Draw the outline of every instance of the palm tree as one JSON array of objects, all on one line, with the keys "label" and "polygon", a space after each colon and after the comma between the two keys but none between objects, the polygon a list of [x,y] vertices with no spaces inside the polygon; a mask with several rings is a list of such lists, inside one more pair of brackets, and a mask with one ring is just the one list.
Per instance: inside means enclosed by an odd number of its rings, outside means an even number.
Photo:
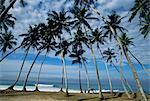
[{"label": "palm tree", "polygon": [[52,20],[55,24],[56,25],[55,29],[60,31],[61,35],[63,33],[62,30],[64,30],[70,33],[71,33],[70,30],[70,26],[71,24],[69,20],[71,19],[71,17],[67,15],[68,11],[64,11],[58,12],[52,11],[52,13],[48,13],[48,19],[46,20]]},{"label": "palm tree", "polygon": [[[82,29],[78,29],[76,33],[74,33],[74,37],[72,41],[71,42],[72,46],[72,50],[75,51],[76,51],[76,49],[84,50],[83,49],[83,44],[88,44],[86,43],[88,40],[84,35],[84,33],[80,30]],[[89,92],[90,88],[90,81],[89,77],[88,72],[85,61],[86,61],[86,60],[83,55],[82,53],[81,55],[82,63],[83,63],[86,74],[87,84],[87,88]]]},{"label": "palm tree", "polygon": [[17,45],[16,39],[17,40],[12,33],[13,32],[6,32],[8,33],[4,33],[0,34],[0,52],[2,52],[2,54],[6,53],[7,50],[10,49],[8,50],[13,49],[14,46]]},{"label": "palm tree", "polygon": [[44,37],[44,38],[41,42],[41,44],[40,49],[45,50],[46,50],[46,52],[44,56],[44,58],[41,64],[38,75],[36,83],[36,87],[35,91],[39,91],[38,86],[39,81],[42,68],[44,62],[45,62],[47,54],[52,50],[56,50],[55,49],[56,42],[54,40],[53,41],[51,37]]},{"label": "palm tree", "polygon": [[92,30],[92,29],[89,23],[88,24],[88,20],[98,20],[98,18],[94,17],[92,17],[92,13],[87,11],[89,10],[84,7],[83,9],[83,7],[81,8],[75,6],[71,11],[71,12],[74,16],[74,20],[75,19],[73,22],[74,24],[73,28],[79,29],[81,27],[82,29],[82,26],[86,27],[91,30]]},{"label": "palm tree", "polygon": [[71,51],[73,52],[68,56],[75,59],[72,61],[72,64],[79,64],[79,83],[80,89],[80,93],[83,93],[82,89],[81,80],[80,68],[82,68],[82,57],[83,59],[82,55],[85,51],[80,49],[78,50]]},{"label": "palm tree", "polygon": [[115,58],[116,56],[114,52],[113,53],[114,49],[112,49],[108,48],[108,50],[104,50],[103,54],[105,55],[103,56],[106,60],[107,63],[105,65],[108,78],[110,87],[110,92],[113,93],[112,81],[111,80],[109,71],[108,67],[108,63],[112,63],[112,58]]},{"label": "palm tree", "polygon": [[[61,55],[62,63],[63,63],[62,65],[63,65],[63,69],[62,69],[64,71],[64,78],[65,78],[65,89],[66,89],[66,96],[68,96],[68,77],[67,77],[66,63],[65,63],[65,56],[67,55],[68,52],[71,52],[69,50],[70,43],[66,40],[63,39],[61,42],[62,42],[57,45],[58,51],[56,53],[55,56],[59,55],[60,54]],[[63,75],[62,75],[62,78],[63,78]],[[63,84],[62,84],[63,85]],[[63,87],[63,86],[62,87]]]},{"label": "palm tree", "polygon": [[23,47],[27,49],[28,50],[29,50],[31,46],[32,48],[37,50],[37,54],[32,63],[25,79],[23,87],[23,91],[26,91],[26,87],[28,78],[31,71],[33,67],[35,62],[39,55],[42,51],[43,50],[39,48],[40,46],[40,40],[42,36],[41,32],[42,33],[43,33],[42,28],[44,24],[38,24],[40,25],[36,25],[33,27],[30,26],[30,28],[28,32],[28,34],[23,34],[20,36],[25,36],[24,41],[25,39],[24,45],[23,43]]},{"label": "palm tree", "polygon": [[[8,4],[8,8],[7,6],[1,13],[0,11],[0,20],[1,20],[8,14],[9,10],[13,7],[17,0],[11,0],[9,6]],[[24,7],[25,5],[24,0],[20,0],[21,3]],[[6,0],[2,0],[1,3],[4,3],[5,1]]]},{"label": "palm tree", "polygon": [[[8,13],[6,14],[4,14],[6,15],[1,18],[0,19],[0,30],[3,31],[4,29],[5,33],[8,29],[8,27],[10,27],[14,28],[14,26],[16,18],[15,17],[14,18],[12,14]],[[5,0],[1,0],[3,1],[0,1],[0,14],[4,11],[6,7],[4,6]]]},{"label": "palm tree", "polygon": [[101,90],[102,90],[101,87],[100,79],[98,69],[98,65],[97,64],[95,55],[92,44],[94,44],[92,40],[91,41],[91,37],[90,39],[89,36],[87,34],[86,27],[85,29],[85,33],[83,33],[80,27],[81,26],[79,26],[76,37],[74,38],[76,38],[74,42],[75,42],[74,45],[76,49],[78,45],[79,46],[82,47],[82,43],[84,43],[90,50],[92,54],[93,59],[95,67],[97,78],[98,87],[99,91],[99,98],[102,99],[104,98],[102,93]]},{"label": "palm tree", "polygon": [[150,11],[149,13],[150,8],[149,5],[150,1],[148,0],[135,0],[134,6],[132,7],[130,11],[131,15],[129,18],[129,22],[130,22],[134,19],[136,15],[139,15],[140,27],[141,34],[145,35],[144,36],[145,39],[148,34],[149,34],[150,30],[150,20],[149,22],[150,15]]},{"label": "palm tree", "polygon": [[109,18],[109,22],[107,19],[105,22],[105,27],[102,27],[106,29],[106,31],[110,32],[110,30],[113,37],[114,37],[117,42],[117,43],[121,49],[121,50],[124,54],[129,64],[135,79],[138,87],[139,88],[142,95],[145,101],[147,101],[147,99],[145,95],[142,87],[137,75],[134,67],[132,63],[128,54],[124,48],[119,36],[118,37],[117,29],[121,31],[121,32],[125,29],[119,25],[121,23],[121,19],[120,16],[119,16],[115,13],[111,14],[113,15],[108,16]]}]

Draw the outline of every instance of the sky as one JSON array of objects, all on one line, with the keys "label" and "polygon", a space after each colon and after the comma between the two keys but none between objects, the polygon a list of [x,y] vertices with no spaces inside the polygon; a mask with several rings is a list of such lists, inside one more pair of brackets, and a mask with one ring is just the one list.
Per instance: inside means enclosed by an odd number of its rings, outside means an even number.
[{"label": "sky", "polygon": [[[115,11],[122,16],[126,16],[123,20],[122,25],[129,30],[128,34],[129,36],[134,38],[134,42],[135,46],[130,46],[131,50],[141,61],[144,65],[149,71],[150,73],[150,47],[150,36],[147,36],[146,40],[143,37],[138,31],[139,27],[138,17],[135,18],[132,23],[128,23],[127,20],[128,22],[129,11],[134,4],[134,0],[98,0],[98,2],[96,5],[98,10],[105,16],[109,14],[114,10]],[[65,5],[65,0],[26,0],[27,5],[23,8],[18,1],[14,6],[14,8],[10,10],[10,14],[11,13],[17,18],[15,26],[13,30],[14,35],[17,37],[18,42],[21,42],[22,38],[18,37],[19,34],[26,33],[30,24],[31,25],[37,24],[41,22],[46,22],[47,16],[47,12],[55,10],[56,11],[60,11],[63,7],[70,8],[72,4],[72,2],[70,3],[66,3]],[[16,73],[21,65],[24,55],[25,55],[23,50],[19,49],[13,54],[8,57],[1,63],[0,64],[0,78],[3,78],[5,74],[6,79],[15,78],[17,74]],[[62,66],[61,61],[59,56],[54,56],[54,52],[51,52],[47,57],[42,70],[43,76],[44,77],[55,77],[59,78],[61,75],[61,70]],[[67,70],[69,79],[70,78],[77,78],[78,72],[78,65],[72,65],[71,62],[73,60],[67,57],[66,60]],[[86,58],[88,58],[87,65],[90,76],[93,80],[96,76],[95,69],[93,64],[93,60],[90,51],[85,52],[85,56],[89,56]],[[100,58],[96,49],[95,47],[94,50],[96,54],[101,79],[107,79],[106,72],[103,61]],[[28,71],[31,64],[37,52],[34,50],[30,50],[23,71],[25,73]],[[35,74],[33,73],[37,73],[39,69],[41,63],[44,57],[44,53],[42,53],[38,58],[38,59],[35,64],[31,73],[31,74],[34,78]],[[133,77],[130,69],[126,60],[124,58],[123,65],[123,69],[125,76],[129,79],[133,79]],[[140,77],[140,79],[143,79],[148,78],[147,77],[141,68],[136,61],[132,58],[132,60]],[[119,79],[119,74],[115,69],[115,68],[109,65],[110,74],[113,79]],[[116,47],[114,43],[103,46],[102,45],[102,50],[106,49],[108,46],[111,47]],[[81,68],[82,74],[82,79],[85,79],[85,73],[84,68]],[[25,77],[23,73],[22,78]],[[115,64],[118,66],[119,69],[118,63]],[[6,1],[6,5],[8,4]],[[8,1],[10,0],[5,0]]]}]

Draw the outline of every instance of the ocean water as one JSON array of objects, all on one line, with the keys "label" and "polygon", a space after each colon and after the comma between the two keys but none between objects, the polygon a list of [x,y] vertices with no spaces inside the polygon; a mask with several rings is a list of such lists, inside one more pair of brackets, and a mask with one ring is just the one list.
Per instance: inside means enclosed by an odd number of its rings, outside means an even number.
[{"label": "ocean water", "polygon": [[[61,87],[61,79],[59,78],[55,78],[47,79],[49,78],[44,78],[40,80],[39,85],[38,85],[40,90],[43,91],[59,91]],[[78,79],[69,79],[68,82],[68,87],[70,92],[80,92],[79,90],[79,86]],[[121,83],[119,79],[114,79],[116,80],[112,80],[112,83],[114,92],[122,92],[124,91]],[[11,85],[14,81],[15,80],[0,80],[0,90],[5,89]],[[110,91],[109,88],[108,80],[101,80],[102,87],[102,91],[104,92],[108,92]],[[35,89],[35,85],[36,81],[35,79],[30,79],[27,84],[27,90],[33,90]],[[143,82],[142,80],[142,84],[145,92],[150,94],[149,83],[149,81],[148,80],[144,80]],[[97,92],[98,88],[96,80],[95,81],[94,79],[90,81],[91,87],[91,88],[95,89],[95,92]],[[136,86],[134,81],[132,80],[128,80],[129,83],[132,88],[132,89],[134,92],[138,92],[138,90]],[[19,80],[16,86],[15,85],[15,89],[21,90],[22,89],[23,81],[24,80]],[[87,90],[87,84],[85,79],[82,79],[82,89],[83,91]]]}]

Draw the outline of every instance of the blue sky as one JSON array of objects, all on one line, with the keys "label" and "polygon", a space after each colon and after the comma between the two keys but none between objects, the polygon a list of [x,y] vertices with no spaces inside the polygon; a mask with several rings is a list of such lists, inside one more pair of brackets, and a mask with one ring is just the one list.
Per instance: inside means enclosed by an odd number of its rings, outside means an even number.
[{"label": "blue sky", "polygon": [[[15,27],[13,30],[15,36],[18,37],[18,42],[21,42],[22,39],[17,35],[27,32],[29,25],[32,25],[37,24],[41,22],[46,22],[47,14],[48,11],[57,10],[55,11],[60,11],[63,6],[67,8],[71,7],[71,3],[67,3],[64,5],[65,0],[28,0],[26,1],[28,5],[23,8],[22,8],[18,2],[15,4],[14,8],[9,11],[17,18],[16,22]],[[135,44],[136,45],[131,47],[131,51],[138,57],[149,71],[150,71],[150,47],[150,36],[148,36],[145,40],[143,37],[138,31],[138,25],[139,23],[136,16],[132,23],[127,23],[128,19],[128,17],[126,17],[123,21],[122,25],[128,29],[129,31],[128,36],[136,38],[133,40]],[[98,0],[98,3],[96,4],[97,8],[102,14],[106,16],[108,14],[113,10],[117,11],[121,16],[128,16],[130,8],[134,5],[134,0]],[[19,70],[19,66],[21,66],[21,63],[24,56],[24,51],[20,49],[10,56],[0,64],[0,72],[2,73],[3,71],[4,75],[7,75],[6,72],[10,72],[9,76],[13,76],[15,78],[16,74],[11,74],[11,72],[16,72]],[[61,75],[61,62],[59,57],[54,56],[54,52],[51,52],[48,56],[46,61],[43,67],[43,73],[46,73],[45,76],[58,77],[62,76]],[[66,59],[67,69],[69,74],[68,75],[72,78],[76,77],[78,69],[78,65],[71,65],[71,59],[67,57]],[[95,69],[93,65],[93,62],[91,54],[88,50],[85,54],[85,56],[88,56],[88,68],[90,75],[91,78],[95,78]],[[24,69],[24,72],[27,72],[28,69],[31,64],[31,63],[37,52],[33,50],[30,50]],[[106,73],[103,62],[98,58],[101,58],[97,55],[96,55],[97,57],[100,74],[101,78],[103,79],[107,78]],[[123,65],[123,69],[125,74],[127,78],[133,78],[129,67],[125,59],[124,60]],[[40,64],[44,56],[44,53],[42,53],[37,60],[32,72],[36,72],[39,70]],[[139,66],[137,63],[134,59],[132,59],[134,63],[140,77],[144,79],[146,76],[142,69],[141,70]],[[119,78],[119,75],[113,67],[109,66],[111,73],[112,78]],[[109,47],[113,47],[116,45],[113,43],[108,45],[102,46],[103,50],[107,48],[109,45]],[[84,68],[81,69],[83,74],[84,76],[85,74]],[[98,54],[96,47],[94,50],[96,54]],[[49,70],[51,75],[47,74]],[[118,65],[118,63],[115,64]],[[85,76],[82,77],[85,78]]]}]

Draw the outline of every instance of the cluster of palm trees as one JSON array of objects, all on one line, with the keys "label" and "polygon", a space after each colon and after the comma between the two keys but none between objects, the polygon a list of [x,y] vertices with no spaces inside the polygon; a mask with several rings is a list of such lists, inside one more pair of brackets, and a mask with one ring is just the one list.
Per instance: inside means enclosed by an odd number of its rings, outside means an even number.
[{"label": "cluster of palm trees", "polygon": [[[4,53],[8,50],[13,49],[12,51],[7,54],[3,55],[0,61],[1,62],[8,56],[18,49],[22,48],[21,49],[25,51],[25,55],[16,80],[8,89],[12,89],[17,83],[19,79],[26,60],[28,54],[31,49],[34,49],[37,53],[24,80],[23,91],[26,91],[26,87],[28,80],[30,74],[39,55],[43,53],[46,54],[41,64],[39,72],[37,78],[36,87],[35,91],[39,91],[38,86],[41,70],[49,52],[54,51],[56,56],[60,55],[62,62],[62,77],[61,75],[62,80],[61,82],[62,86],[60,90],[62,92],[65,83],[65,91],[68,96],[68,83],[67,70],[66,66],[65,59],[68,56],[73,59],[71,64],[78,64],[79,66],[78,72],[79,78],[79,86],[81,93],[83,93],[81,83],[82,83],[81,76],[80,68],[84,67],[86,73],[87,85],[87,90],[90,91],[91,86],[86,62],[85,53],[86,53],[85,49],[89,49],[92,57],[96,73],[96,77],[99,91],[99,98],[102,99],[104,98],[101,85],[99,70],[97,62],[97,56],[94,49],[96,48],[100,58],[104,62],[109,80],[110,90],[113,94],[113,87],[111,77],[110,79],[108,64],[112,64],[115,68],[120,74],[120,78],[123,87],[128,97],[131,98],[130,92],[132,92],[132,90],[122,71],[122,57],[125,57],[131,69],[138,88],[144,100],[147,101],[147,99],[136,71],[134,66],[131,60],[131,56],[137,60],[140,64],[142,68],[146,71],[146,70],[142,64],[129,49],[129,46],[133,44],[132,38],[128,38],[127,29],[121,26],[121,23],[123,18],[114,12],[106,17],[102,16],[101,13],[92,6],[95,1],[93,0],[75,0],[75,3],[71,10],[58,12],[54,11],[48,13],[47,23],[42,23],[32,26],[30,26],[27,33],[18,36],[23,38],[22,42],[15,48],[13,46],[17,44],[16,39],[12,33],[7,31],[9,26],[13,28],[15,18],[10,14],[8,14],[8,11],[17,0],[12,0],[9,6],[5,10],[5,6],[1,11],[0,20],[1,35],[0,33],[0,44],[1,52]],[[117,54],[111,47],[106,50],[102,50],[102,46],[115,40],[118,50]],[[116,67],[114,63],[118,54],[120,58],[120,70]],[[102,22],[103,24],[97,27],[91,25],[90,22]],[[4,2],[1,2],[2,6]],[[99,17],[95,17],[96,14]],[[131,20],[135,16],[132,16]],[[144,35],[147,36],[148,34]]]}]

